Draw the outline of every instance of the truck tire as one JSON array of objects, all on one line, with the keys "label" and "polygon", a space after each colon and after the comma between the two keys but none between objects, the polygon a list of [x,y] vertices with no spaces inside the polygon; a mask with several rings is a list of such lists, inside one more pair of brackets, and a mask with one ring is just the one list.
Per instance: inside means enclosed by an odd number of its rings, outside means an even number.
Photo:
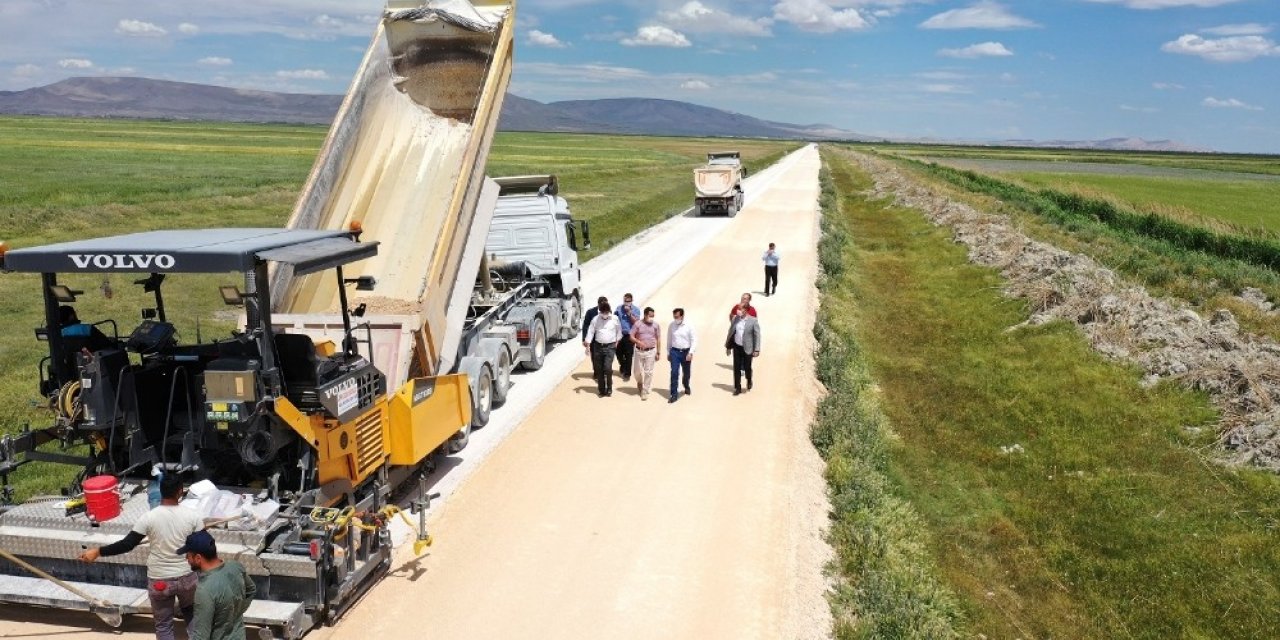
[{"label": "truck tire", "polygon": [[485,426],[489,421],[493,398],[493,375],[489,365],[483,365],[476,377],[472,399],[472,421],[461,428],[448,442],[447,451],[451,454],[460,452],[466,447],[472,430]]},{"label": "truck tire", "polygon": [[500,350],[496,366],[495,377],[493,388],[493,405],[499,406],[505,403],[511,386],[512,360],[510,354],[505,347]]},{"label": "truck tire", "polygon": [[528,371],[536,371],[542,368],[545,361],[547,346],[547,339],[545,325],[541,317],[535,317],[532,321],[530,333],[530,355],[529,359],[521,363],[522,368]]},{"label": "truck tire", "polygon": [[735,204],[730,204],[727,209],[727,217],[731,218],[735,218],[738,212],[738,206]]},{"label": "truck tire", "polygon": [[582,314],[581,302],[578,296],[574,295],[570,300],[569,305],[567,321],[562,325],[559,337],[563,340],[569,340],[578,335],[581,326]]}]

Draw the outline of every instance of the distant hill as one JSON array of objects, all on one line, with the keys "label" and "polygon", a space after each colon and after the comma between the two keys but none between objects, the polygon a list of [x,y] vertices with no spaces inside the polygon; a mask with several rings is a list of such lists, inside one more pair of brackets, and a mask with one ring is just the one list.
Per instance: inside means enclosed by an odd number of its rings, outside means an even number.
[{"label": "distant hill", "polygon": [[[0,92],[0,114],[9,114],[315,124],[329,124],[340,105],[343,96],[281,93],[132,77],[80,77],[22,91]],[[644,98],[624,98],[544,103],[508,94],[499,122],[501,130],[651,135],[846,140],[881,140],[823,124],[800,125],[768,121],[741,114],[675,100]],[[939,143],[1155,151],[1206,151],[1168,140],[1151,141],[1135,138],[1118,138],[1098,141],[1050,141],[1014,140],[994,142],[927,141]]]}]

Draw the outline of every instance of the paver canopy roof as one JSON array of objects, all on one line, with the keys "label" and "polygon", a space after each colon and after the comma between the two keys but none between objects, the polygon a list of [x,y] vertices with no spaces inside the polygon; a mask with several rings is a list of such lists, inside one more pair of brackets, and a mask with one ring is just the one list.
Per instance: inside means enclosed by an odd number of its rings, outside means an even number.
[{"label": "paver canopy roof", "polygon": [[359,243],[347,232],[261,228],[220,228],[216,229],[171,230],[145,232],[10,250],[2,258],[3,271],[58,273],[149,272],[164,273],[220,273],[249,271],[259,262],[278,262],[293,265],[297,276],[349,263],[376,255],[378,242]]}]

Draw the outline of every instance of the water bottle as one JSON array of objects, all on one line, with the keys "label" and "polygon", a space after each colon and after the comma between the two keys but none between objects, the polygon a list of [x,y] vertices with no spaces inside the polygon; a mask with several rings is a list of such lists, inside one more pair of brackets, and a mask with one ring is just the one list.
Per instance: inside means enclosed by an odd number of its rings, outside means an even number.
[{"label": "water bottle", "polygon": [[154,465],[151,473],[152,479],[149,484],[148,491],[148,499],[149,507],[153,509],[160,505],[162,500],[161,483],[163,476],[163,472],[158,465]]}]

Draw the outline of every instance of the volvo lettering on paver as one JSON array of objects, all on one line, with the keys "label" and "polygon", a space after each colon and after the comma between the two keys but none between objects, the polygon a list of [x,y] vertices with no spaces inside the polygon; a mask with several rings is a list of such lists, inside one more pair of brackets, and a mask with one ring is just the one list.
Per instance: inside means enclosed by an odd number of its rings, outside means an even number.
[{"label": "volvo lettering on paver", "polygon": [[97,269],[148,270],[152,268],[163,269],[173,269],[176,261],[172,255],[164,254],[68,254],[77,268],[84,269],[91,265]]},{"label": "volvo lettering on paver", "polygon": [[337,403],[337,413],[341,415],[358,406],[358,395],[357,383],[356,379],[352,378],[324,391],[325,394],[328,399],[336,399]]}]

